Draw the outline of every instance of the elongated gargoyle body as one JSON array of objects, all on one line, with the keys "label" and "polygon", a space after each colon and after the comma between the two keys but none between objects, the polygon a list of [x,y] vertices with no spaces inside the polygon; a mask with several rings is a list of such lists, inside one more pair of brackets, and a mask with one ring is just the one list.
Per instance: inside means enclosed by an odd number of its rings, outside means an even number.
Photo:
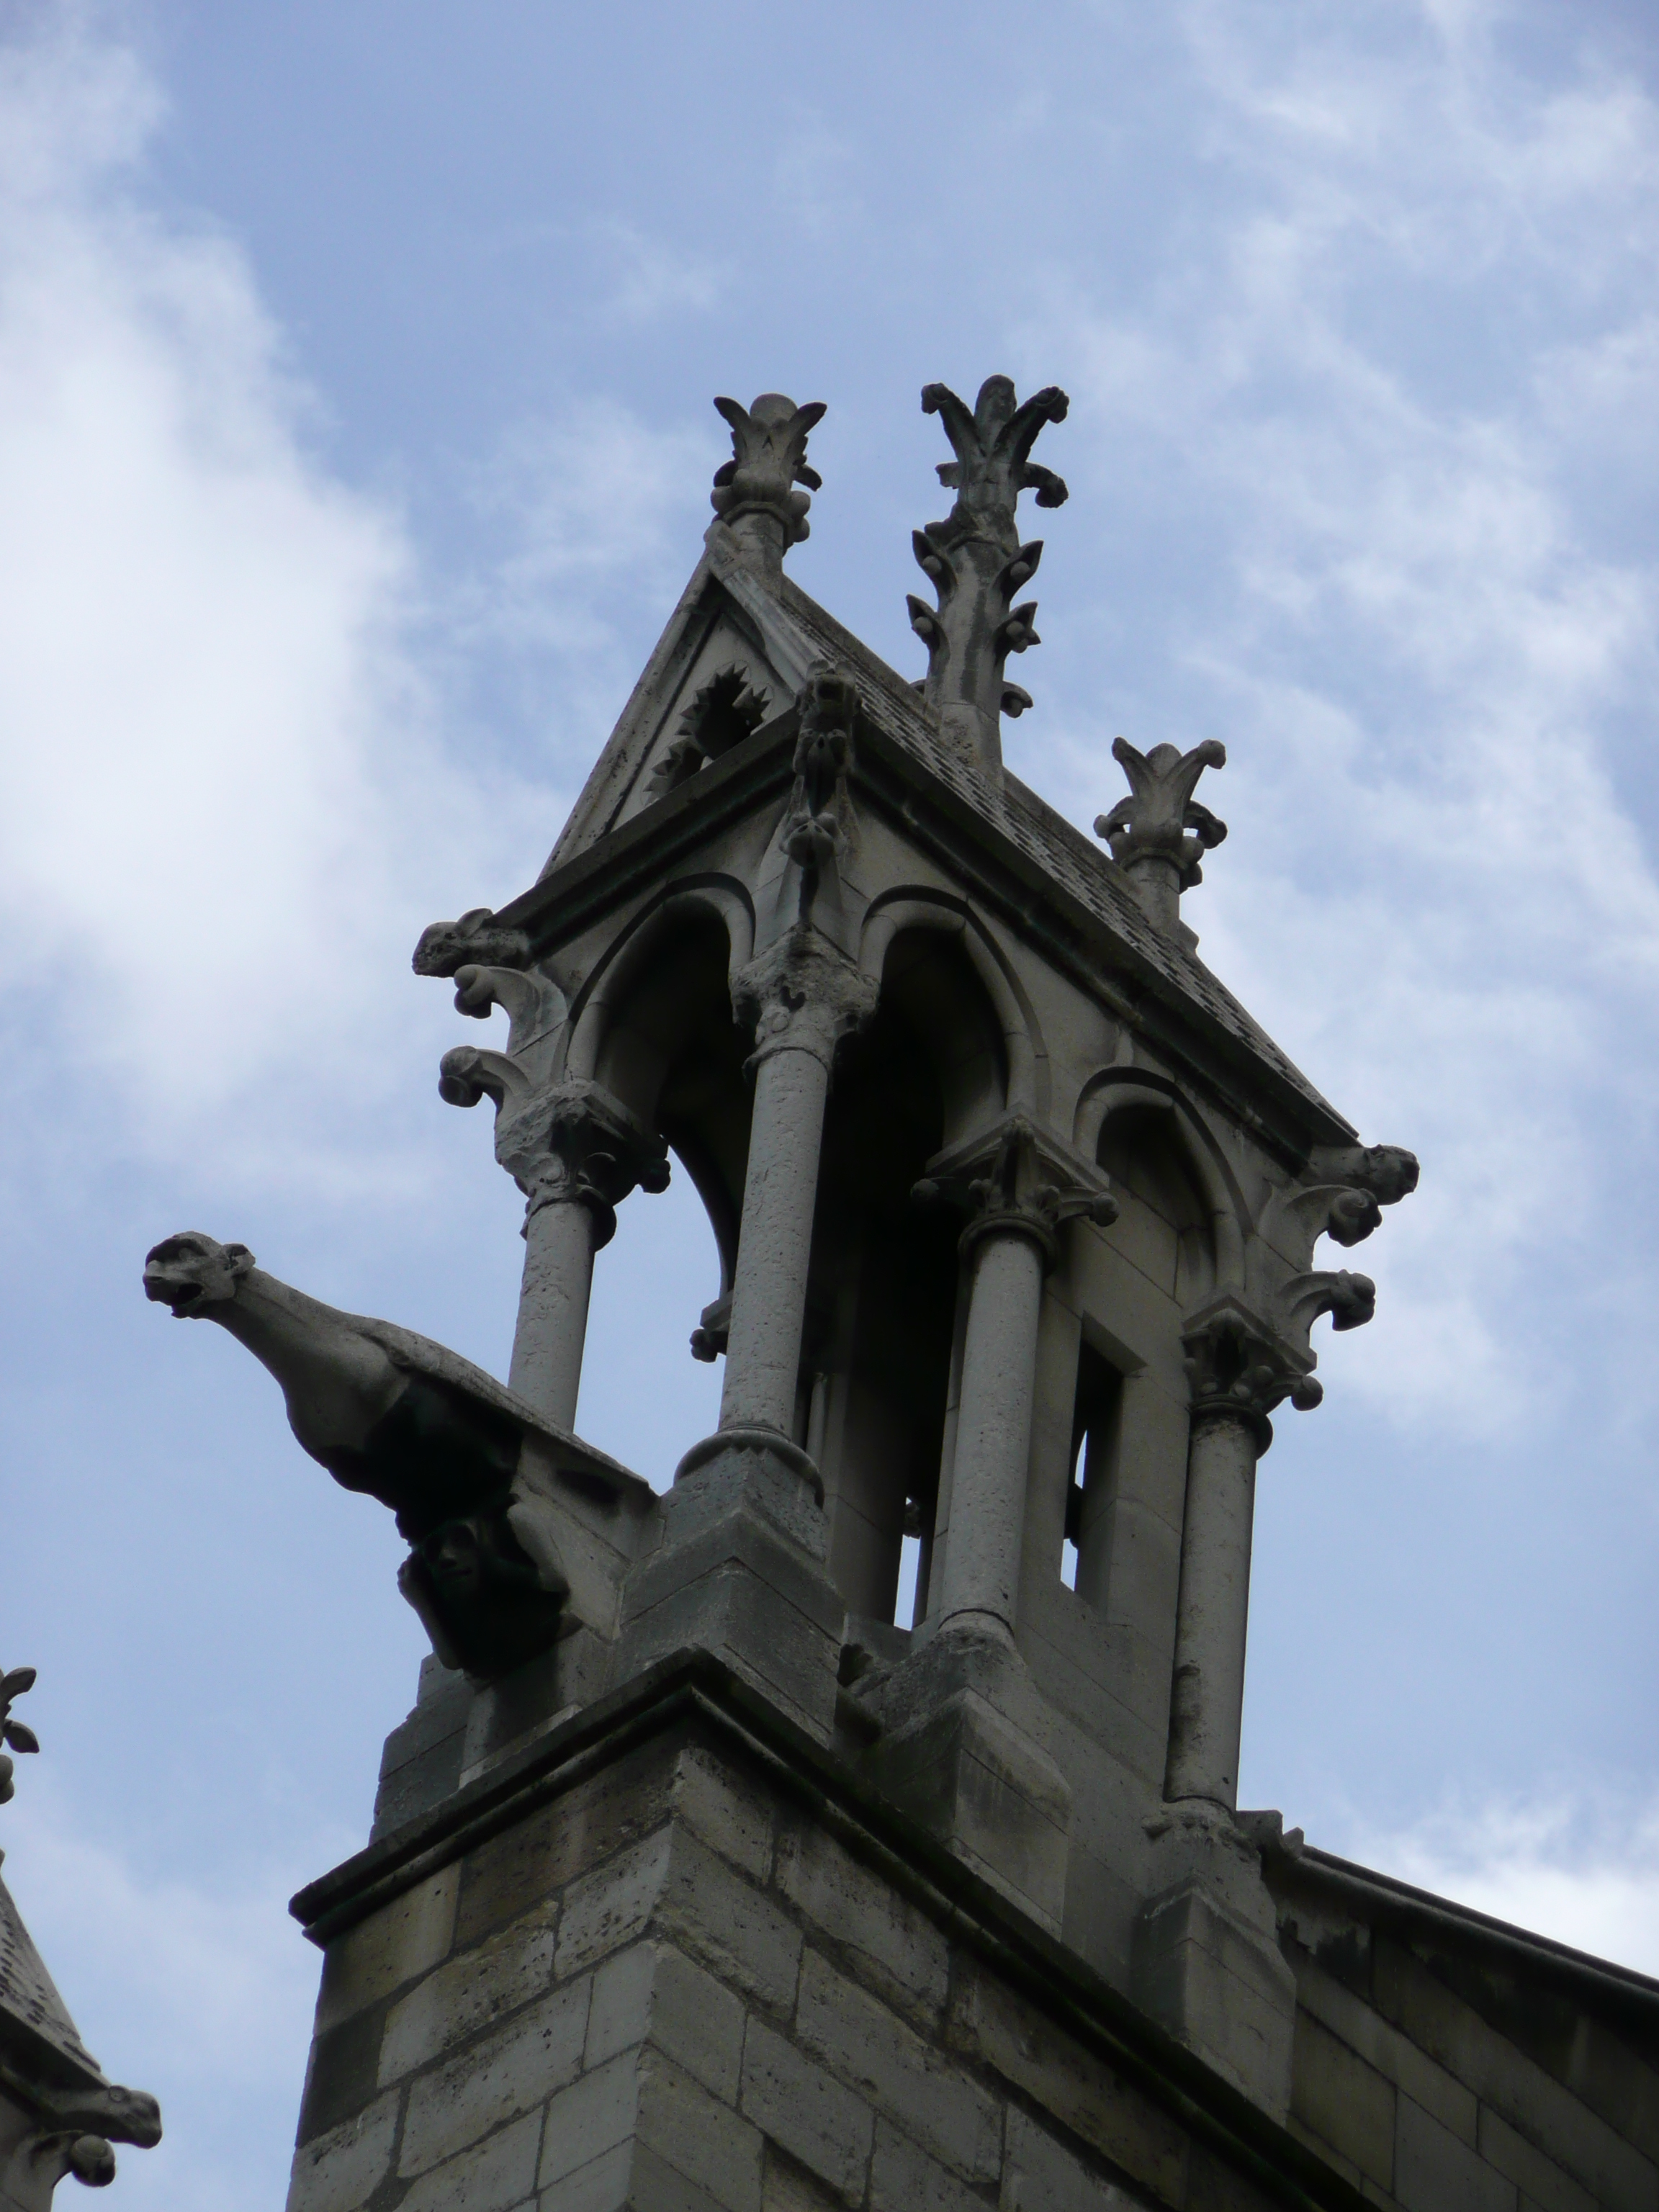
[{"label": "elongated gargoyle body", "polygon": [[210,1318],[241,1342],[279,1382],[295,1437],[342,1485],[390,1506],[411,1547],[398,1579],[445,1662],[482,1679],[501,1674],[582,1626],[613,1634],[616,1588],[651,1498],[647,1485],[549,1425],[495,1380],[445,1347],[395,1325],[329,1307],[259,1270],[247,1248],[188,1231],[163,1240],[146,1257],[145,1293],[181,1318]]}]

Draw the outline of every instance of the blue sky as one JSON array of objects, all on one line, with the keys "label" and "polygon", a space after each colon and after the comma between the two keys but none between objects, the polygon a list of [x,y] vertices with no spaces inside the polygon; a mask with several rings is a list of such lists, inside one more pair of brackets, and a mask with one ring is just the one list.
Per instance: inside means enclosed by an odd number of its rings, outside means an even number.
[{"label": "blue sky", "polygon": [[[1019,669],[1037,704],[1009,737],[1016,769],[1083,824],[1118,795],[1110,738],[1227,744],[1210,801],[1232,830],[1186,908],[1212,963],[1367,1137],[1416,1149],[1424,1179],[1361,1255],[1381,1289],[1376,1322],[1322,1347],[1324,1407],[1283,1419],[1261,1479],[1243,1790],[1325,1844],[1659,1972],[1654,1101],[1659,1091],[1654,373],[1659,367],[1659,40],[1647,9],[1451,0],[921,7],[297,1],[279,9],[0,4],[0,895],[8,1559],[5,1662],[41,1668],[27,1713],[46,1744],[3,1814],[8,1875],[93,2049],[165,2106],[166,2144],[123,2159],[122,2202],[198,2212],[280,2202],[315,1978],[285,1896],[362,1840],[381,1737],[408,1705],[422,1639],[392,1583],[399,1546],[380,1508],[337,1491],[290,1441],[273,1385],[217,1331],[175,1327],[137,1288],[147,1245],[183,1225],[249,1242],[265,1266],[337,1304],[399,1319],[504,1370],[521,1247],[485,1126],[437,1100],[435,1062],[461,1025],[407,957],[423,922],[507,896],[534,874],[696,553],[723,437],[709,398],[778,388],[830,405],[812,450],[826,482],[793,573],[902,670],[919,673],[908,532],[940,511],[924,380],[1060,382],[1074,406],[1044,447],[1073,496],[1044,523],[1042,646]],[[717,1378],[684,1348],[715,1277],[709,1236],[680,1188],[629,1203],[599,1272],[580,1425],[655,1480],[711,1422]]]}]

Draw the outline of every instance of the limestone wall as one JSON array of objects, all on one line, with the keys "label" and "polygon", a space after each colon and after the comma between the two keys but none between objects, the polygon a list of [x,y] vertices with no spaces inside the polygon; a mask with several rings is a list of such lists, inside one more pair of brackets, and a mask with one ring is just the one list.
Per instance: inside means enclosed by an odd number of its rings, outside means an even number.
[{"label": "limestone wall", "polygon": [[[465,1790],[439,1813],[453,1838],[419,1855],[420,1824],[391,1845],[422,1878],[329,1942],[289,2212],[600,2212],[625,2204],[688,2212],[803,2212],[838,2204],[882,2212],[1102,2212],[1114,2205],[1253,2212],[1270,2203],[1355,2206],[1354,2193],[1218,2085],[1210,2113],[1191,2097],[1203,2071],[1151,2031],[1146,2050],[1112,2049],[1113,2024],[1057,1973],[1051,1989],[975,1915],[988,1901],[968,1876],[949,1890],[890,1876],[854,1810],[828,1808],[817,1780],[676,1723],[619,1754],[613,1738],[580,1781],[567,1760],[555,1796],[511,1781],[495,1835],[468,1842]],[[384,1880],[373,1854],[322,1886],[325,1916]]]}]

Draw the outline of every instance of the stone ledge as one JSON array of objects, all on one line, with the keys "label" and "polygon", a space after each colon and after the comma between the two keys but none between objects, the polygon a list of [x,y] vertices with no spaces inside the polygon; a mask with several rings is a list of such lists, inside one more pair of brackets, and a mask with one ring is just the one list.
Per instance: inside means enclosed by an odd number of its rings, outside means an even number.
[{"label": "stone ledge", "polygon": [[289,1908],[312,1940],[324,1944],[471,1850],[509,1829],[645,1741],[676,1729],[764,1771],[774,1786],[799,1800],[835,1839],[1104,2064],[1158,2105],[1201,2148],[1249,2181],[1271,2202],[1306,2212],[1360,2212],[1364,2201],[1341,2177],[1176,2042],[1062,1945],[877,1793],[854,1769],[800,1730],[709,1653],[693,1650],[676,1655],[553,1730],[438,1808],[377,1842],[298,1893]]}]

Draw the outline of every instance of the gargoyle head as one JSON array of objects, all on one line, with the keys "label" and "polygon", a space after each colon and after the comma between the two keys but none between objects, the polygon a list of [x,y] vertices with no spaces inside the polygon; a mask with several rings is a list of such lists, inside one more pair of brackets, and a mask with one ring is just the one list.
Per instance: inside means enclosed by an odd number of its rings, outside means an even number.
[{"label": "gargoyle head", "polygon": [[144,1291],[149,1299],[167,1304],[175,1318],[198,1316],[214,1304],[234,1299],[240,1280],[255,1267],[254,1255],[242,1243],[222,1244],[202,1232],[185,1231],[161,1241],[147,1254],[144,1272]]}]

